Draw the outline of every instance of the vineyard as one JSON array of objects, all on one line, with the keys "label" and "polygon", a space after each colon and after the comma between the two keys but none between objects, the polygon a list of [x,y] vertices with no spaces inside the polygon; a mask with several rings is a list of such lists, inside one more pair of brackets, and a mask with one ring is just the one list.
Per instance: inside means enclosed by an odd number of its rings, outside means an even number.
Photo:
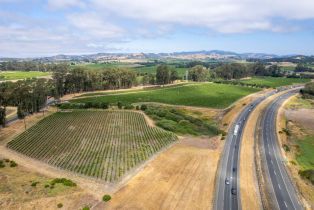
[{"label": "vineyard", "polygon": [[95,110],[83,111],[76,110],[71,112],[59,112],[44,119],[8,143],[8,147],[26,155],[52,165],[56,167],[84,175],[111,182],[117,181],[128,171],[142,162],[146,160],[161,149],[176,140],[176,136],[172,133],[163,130],[157,127],[152,127],[148,126],[143,115],[141,113],[129,111],[97,111]]},{"label": "vineyard", "polygon": [[101,102],[115,104],[118,102],[129,103],[155,102],[176,105],[180,105],[217,108],[225,108],[229,106],[234,102],[239,99],[249,94],[259,91],[260,89],[256,88],[222,84],[208,83],[190,83],[183,85],[179,85],[168,87],[160,88],[149,90],[127,91],[113,94],[103,93],[100,95],[96,95],[92,97],[94,95],[86,95],[91,97],[84,98],[78,98],[70,101],[76,103]]}]

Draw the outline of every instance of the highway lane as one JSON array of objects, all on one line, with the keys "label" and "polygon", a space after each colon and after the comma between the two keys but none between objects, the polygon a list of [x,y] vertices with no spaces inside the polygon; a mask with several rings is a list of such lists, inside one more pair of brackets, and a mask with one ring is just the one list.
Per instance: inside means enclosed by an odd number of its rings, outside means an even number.
[{"label": "highway lane", "polygon": [[246,122],[250,114],[256,106],[260,103],[267,97],[276,93],[276,91],[272,91],[255,100],[244,108],[230,128],[226,140],[222,156],[218,170],[217,179],[216,189],[216,193],[214,205],[214,210],[228,210],[232,209],[236,210],[241,209],[241,205],[238,169],[239,169],[240,148],[241,144],[242,135]]},{"label": "highway lane", "polygon": [[276,123],[277,113],[280,106],[283,102],[293,95],[297,93],[299,89],[288,92],[277,98],[268,106],[263,114],[260,127],[262,128],[261,136],[263,148],[262,148],[264,155],[263,163],[265,164],[266,172],[268,180],[270,180],[275,197],[276,204],[278,209],[283,210],[298,210],[303,208],[298,199],[297,193],[285,168],[285,164],[283,159],[281,155],[280,146],[277,138]]}]

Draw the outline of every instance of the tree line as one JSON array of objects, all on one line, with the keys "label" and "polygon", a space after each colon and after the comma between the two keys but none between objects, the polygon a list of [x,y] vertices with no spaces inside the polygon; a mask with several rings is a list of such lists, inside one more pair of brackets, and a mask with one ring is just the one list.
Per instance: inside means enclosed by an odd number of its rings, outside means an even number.
[{"label": "tree line", "polygon": [[[32,113],[40,111],[46,104],[48,96],[58,99],[67,94],[89,91],[128,88],[138,85],[137,77],[137,73],[133,70],[121,68],[109,68],[101,70],[91,70],[81,66],[71,68],[69,64],[64,63],[58,64],[43,64],[49,71],[53,72],[52,79],[28,79],[15,82],[4,82],[0,83],[0,125],[5,125],[5,115],[7,106],[16,106],[18,109],[18,114],[19,118],[23,118],[26,113]],[[285,75],[277,65],[272,65],[267,67],[262,63],[258,62],[253,64],[229,63],[220,65],[213,69],[208,68],[199,64],[188,69],[188,79],[197,82],[207,81],[219,78],[226,80],[237,79],[250,76],[280,76]],[[142,79],[142,84],[163,85],[172,83],[179,79],[178,72],[172,67],[165,64],[157,65],[156,74],[145,74]],[[26,61],[23,65],[27,63]]]},{"label": "tree line", "polygon": [[[6,106],[15,106],[18,110],[18,117],[23,118],[26,113],[33,113],[38,112],[46,105],[48,97],[60,98],[67,94],[89,91],[128,88],[137,85],[136,79],[137,73],[129,69],[117,68],[111,68],[100,70],[90,70],[83,67],[76,67],[72,68],[65,63],[51,65],[49,70],[53,72],[52,79],[36,79],[36,78],[17,81],[18,82],[4,82],[0,83],[0,125],[5,126],[6,110]],[[160,65],[157,69],[157,74],[149,80],[154,84],[162,85],[171,83],[178,79],[178,75],[176,71],[165,65]]]},{"label": "tree line", "polygon": [[36,71],[49,72],[56,68],[59,64],[49,63],[44,63],[32,61],[18,61],[14,60],[12,61],[0,62],[0,71]]}]

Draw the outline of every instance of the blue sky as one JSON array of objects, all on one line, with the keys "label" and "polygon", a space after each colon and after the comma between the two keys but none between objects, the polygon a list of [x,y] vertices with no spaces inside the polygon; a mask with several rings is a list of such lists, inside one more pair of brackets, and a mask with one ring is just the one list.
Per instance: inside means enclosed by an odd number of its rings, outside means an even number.
[{"label": "blue sky", "polygon": [[208,0],[131,0],[4,0],[0,0],[0,57],[31,57],[61,54],[84,54],[102,52],[164,52],[210,50],[214,49],[241,52],[259,52],[281,54],[299,54],[314,55],[314,0],[308,0]]}]

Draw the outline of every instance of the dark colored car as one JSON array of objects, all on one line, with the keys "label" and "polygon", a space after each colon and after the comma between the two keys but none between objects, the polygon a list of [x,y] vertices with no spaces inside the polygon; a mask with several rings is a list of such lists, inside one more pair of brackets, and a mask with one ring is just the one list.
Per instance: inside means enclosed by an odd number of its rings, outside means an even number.
[{"label": "dark colored car", "polygon": [[237,193],[237,190],[234,188],[231,189],[231,194],[234,195],[238,194]]},{"label": "dark colored car", "polygon": [[228,178],[225,179],[225,184],[228,185],[230,184],[230,182]]}]

